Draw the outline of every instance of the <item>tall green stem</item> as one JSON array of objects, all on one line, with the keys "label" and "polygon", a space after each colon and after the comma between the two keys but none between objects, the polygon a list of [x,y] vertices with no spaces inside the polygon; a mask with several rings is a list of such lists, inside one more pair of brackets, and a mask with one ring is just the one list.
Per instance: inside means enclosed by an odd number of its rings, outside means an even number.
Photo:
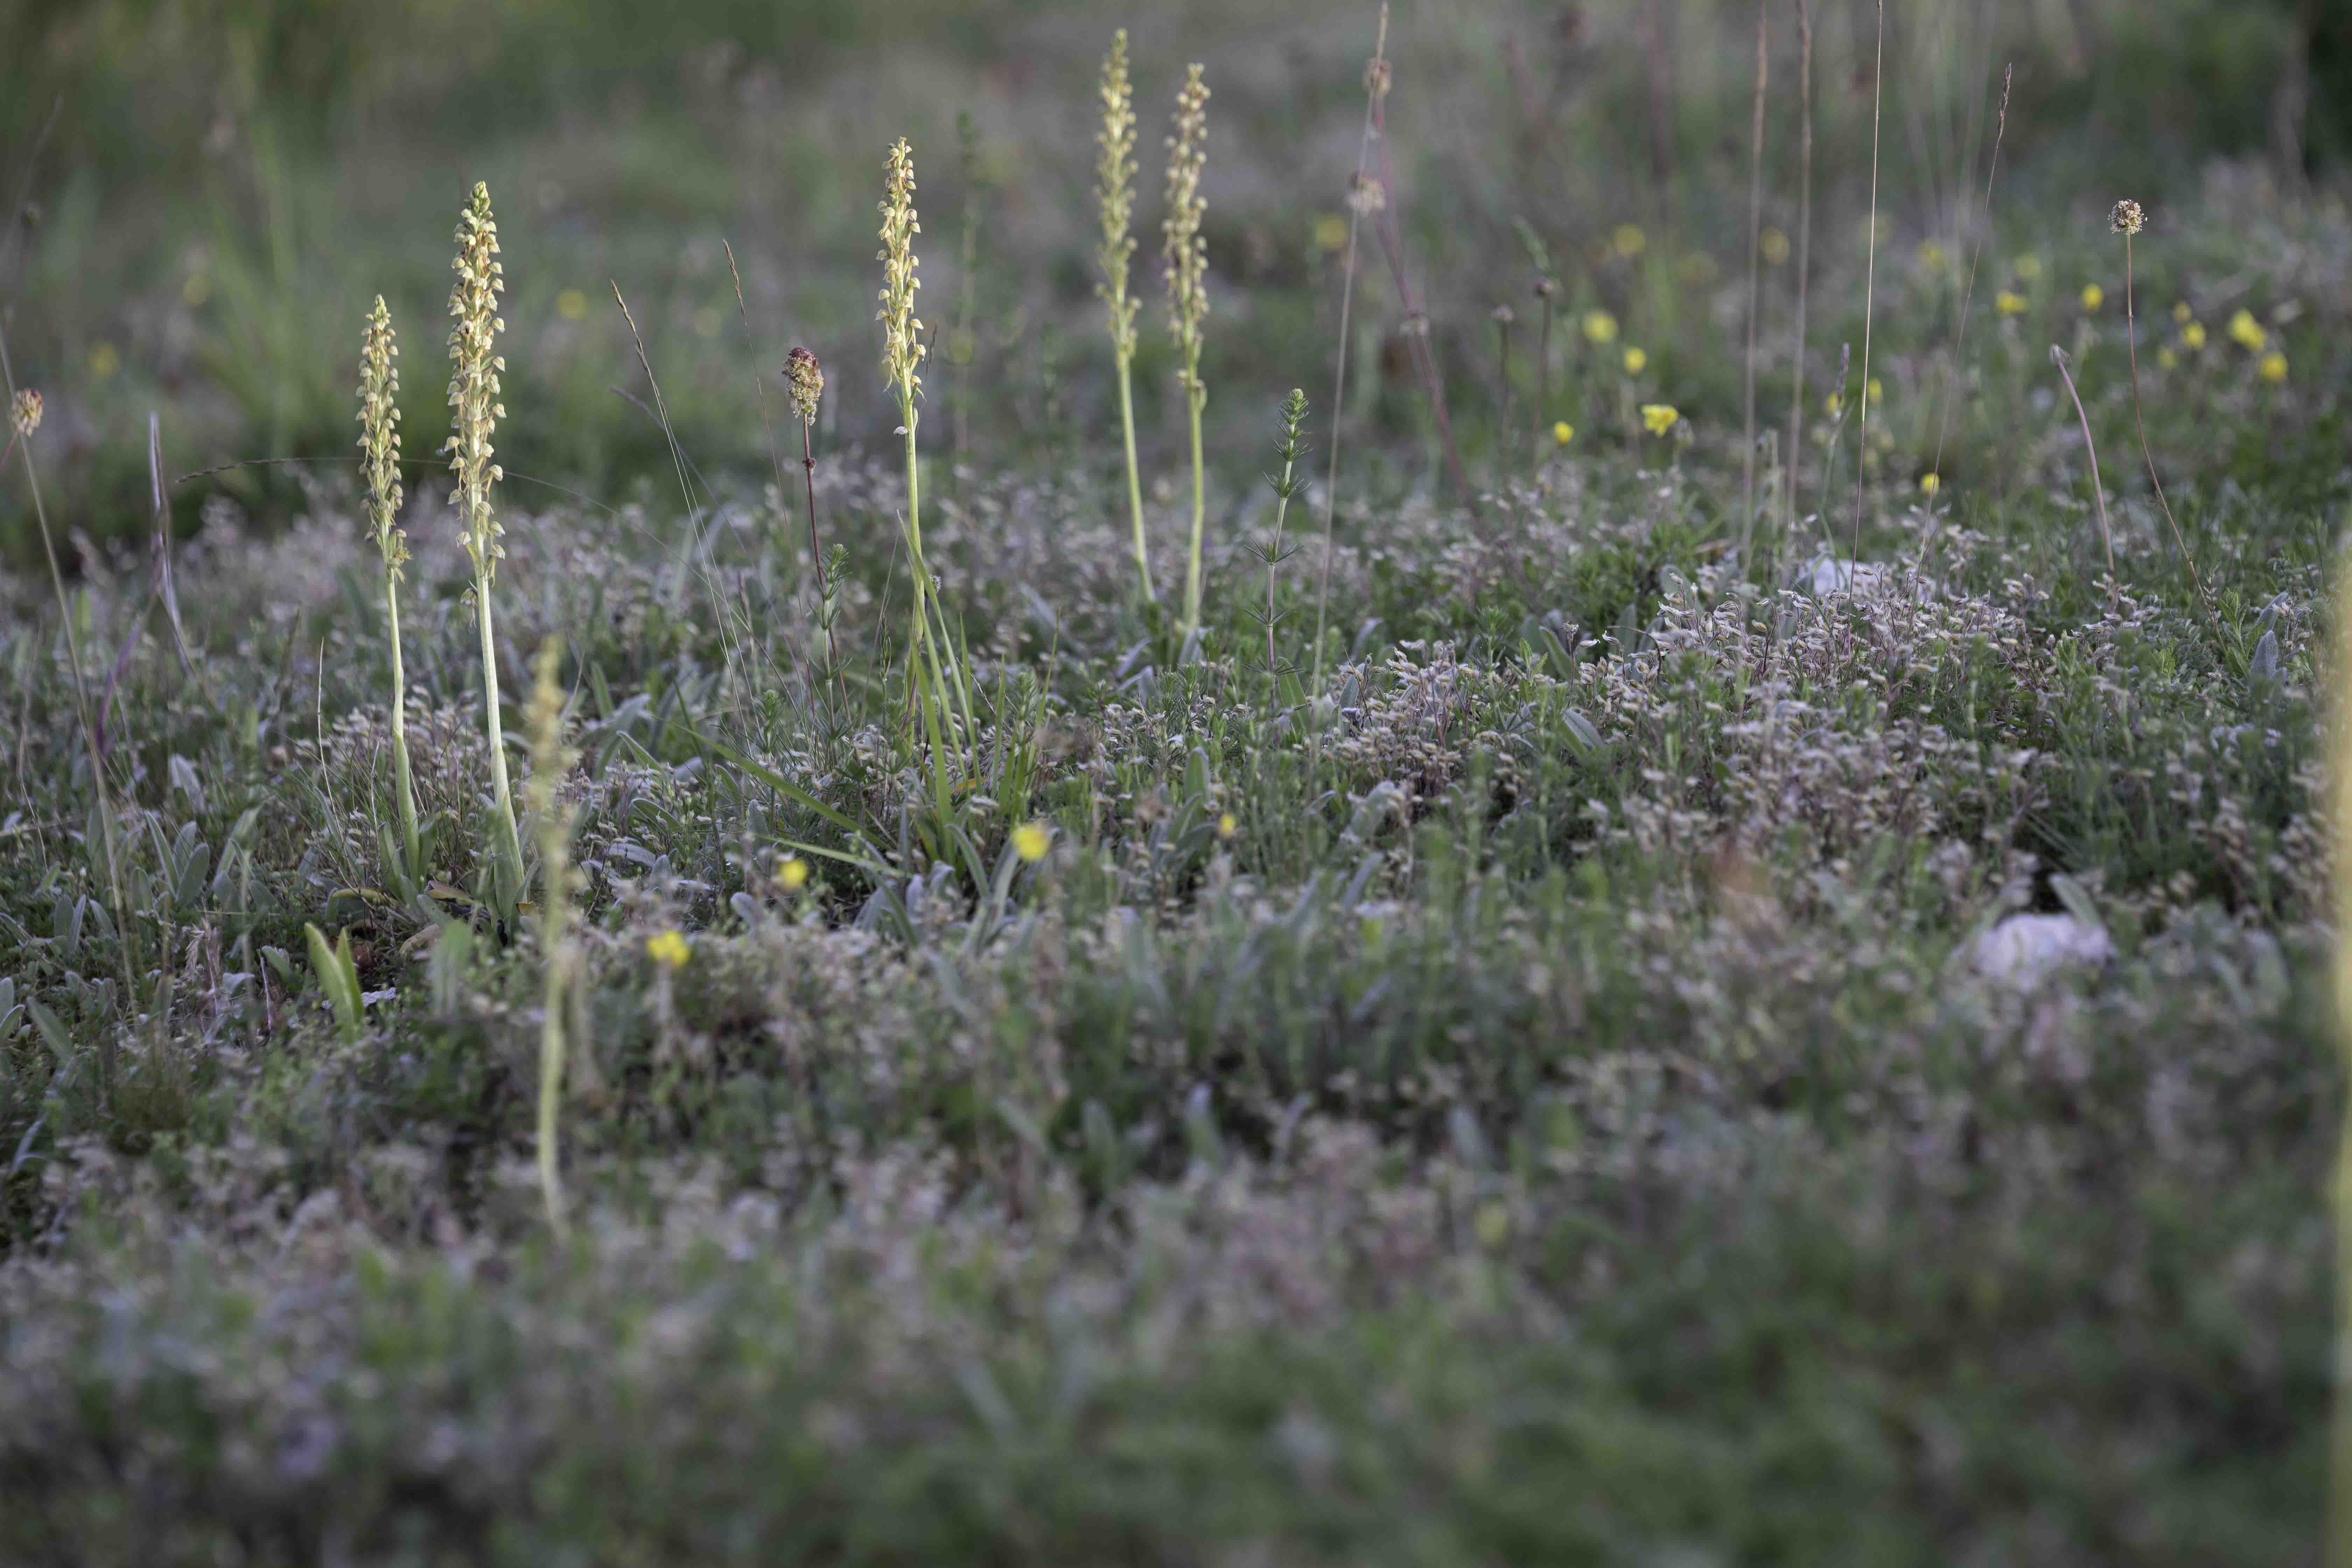
[{"label": "tall green stem", "polygon": [[1157,601],[1150,572],[1146,528],[1140,492],[1131,389],[1131,357],[1123,353],[1117,356],[1117,372],[1123,431],[1127,478],[1132,523],[1134,550],[1141,593],[1146,602]]},{"label": "tall green stem", "polygon": [[412,878],[421,876],[423,868],[421,840],[404,723],[404,670],[397,595],[397,576],[387,571],[385,584],[392,677],[392,713],[393,747],[404,847],[408,871]]},{"label": "tall green stem", "polygon": [[500,847],[515,898],[523,896],[524,872],[503,742],[501,706],[487,574],[477,574],[476,593],[484,684],[487,730],[494,796],[503,837]]},{"label": "tall green stem", "polygon": [[1204,510],[1204,468],[1201,416],[1205,404],[1205,389],[1198,375],[1198,346],[1187,354],[1186,379],[1190,429],[1192,488],[1192,503],[1182,632],[1188,637],[1198,629],[1201,619]]}]

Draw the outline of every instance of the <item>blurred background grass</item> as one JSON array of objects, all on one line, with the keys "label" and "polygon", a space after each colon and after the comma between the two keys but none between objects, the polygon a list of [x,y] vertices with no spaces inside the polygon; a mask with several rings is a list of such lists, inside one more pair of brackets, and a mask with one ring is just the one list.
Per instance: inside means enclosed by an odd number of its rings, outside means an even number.
[{"label": "blurred background grass", "polygon": [[[344,472],[362,312],[381,290],[403,335],[407,454],[426,458],[446,431],[442,342],[451,227],[469,183],[487,179],[498,204],[509,282],[506,466],[613,500],[669,471],[610,283],[627,293],[682,440],[709,474],[756,484],[768,468],[757,384],[801,341],[828,365],[827,445],[870,443],[896,422],[872,363],[873,216],[884,146],[909,135],[921,178],[929,449],[996,462],[1116,462],[1099,310],[1091,291],[1093,75],[1114,26],[1132,29],[1142,128],[1137,281],[1149,300],[1137,384],[1147,455],[1173,452],[1181,426],[1158,311],[1159,135],[1185,61],[1210,67],[1211,442],[1235,477],[1255,470],[1282,389],[1328,387],[1336,331],[1340,196],[1353,165],[1376,5],[1309,0],[1274,10],[1228,0],[1129,10],[1084,0],[791,1],[391,0],[369,7],[242,0],[20,0],[0,10],[0,193],[29,192],[0,261],[0,294],[16,378],[48,396],[43,450],[60,521],[103,541],[146,529],[146,414],[161,413],[166,475],[260,456],[319,459],[314,468],[233,469],[173,491],[184,531],[222,494],[268,521]],[[1520,218],[1560,262],[1565,310],[1607,307],[1651,353],[1654,382],[1687,411],[1737,421],[1752,6],[1740,0],[1563,5],[1404,0],[1391,27],[1393,145],[1409,250],[1473,459],[1494,447],[1500,400],[1490,310],[1516,305],[1523,364],[1535,321]],[[2018,67],[1995,226],[2024,237],[2100,234],[2105,204],[2128,190],[2164,215],[2218,159],[2255,162],[2289,198],[2352,145],[2352,21],[2309,0],[1984,0],[1889,8],[1883,205],[1899,253],[1969,224],[2002,64]],[[1870,0],[1816,0],[1816,357],[1858,320],[1859,218],[1868,170]],[[1351,435],[1389,450],[1402,481],[1433,472],[1387,279],[1371,252],[1360,274]],[[1774,4],[1767,222],[1794,232],[1796,197],[1793,7]],[[33,549],[20,485],[0,496],[0,560]],[[1787,314],[1785,268],[1768,283],[1768,321]],[[1568,353],[1559,413],[1582,408]],[[1608,245],[1622,225],[1643,231],[1638,256]]]}]

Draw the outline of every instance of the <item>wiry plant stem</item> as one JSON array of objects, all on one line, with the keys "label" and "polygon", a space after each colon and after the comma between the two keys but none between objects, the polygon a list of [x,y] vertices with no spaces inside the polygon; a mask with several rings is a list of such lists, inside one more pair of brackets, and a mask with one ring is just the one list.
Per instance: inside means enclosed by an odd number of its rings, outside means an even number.
[{"label": "wiry plant stem", "polygon": [[1796,295],[1795,332],[1790,404],[1788,422],[1787,501],[1784,533],[1793,533],[1796,523],[1805,378],[1812,172],[1812,37],[1808,0],[1795,0],[1800,38],[1800,111],[1801,121],[1800,198],[1795,283]]},{"label": "wiry plant stem", "polygon": [[2122,228],[2126,247],[2126,333],[2132,400],[2137,436],[2153,489],[2200,602],[2219,637],[2220,626],[2217,615],[2203,588],[2200,576],[2164,492],[2145,432],[2137,368],[2137,335],[2133,289],[2132,239],[2137,221],[2132,226]]},{"label": "wiry plant stem", "polygon": [[1874,310],[1880,120],[1883,99],[1884,34],[1884,0],[1876,0],[1876,47],[1873,76],[1874,98],[1871,186],[1867,243],[1864,337],[1862,358],[1857,425],[1857,479],[1854,487],[1853,558],[1858,581],[1859,550],[1864,505],[1863,472],[1868,456],[1867,424],[1870,408],[1870,367]]},{"label": "wiry plant stem", "polygon": [[[1330,426],[1331,451],[1327,468],[1322,554],[1314,641],[1313,670],[1309,699],[1319,695],[1324,665],[1324,642],[1332,557],[1336,501],[1336,486],[1350,332],[1352,290],[1357,264],[1359,227],[1365,212],[1369,160],[1376,129],[1373,102],[1369,94],[1356,170],[1349,196],[1349,213]],[[1375,52],[1367,73],[1376,69],[1385,76],[1385,39],[1390,10],[1384,0],[1380,11]]]},{"label": "wiry plant stem", "polygon": [[2013,75],[2013,64],[2005,65],[2001,96],[1989,171],[1980,228],[1973,243],[1955,336],[1951,374],[1947,378],[1946,395],[1938,415],[1937,441],[1929,472],[1940,475],[1941,458],[1951,404],[1957,395],[1960,360],[1972,300],[1973,286],[1990,224],[1990,208],[1997,176]]},{"label": "wiry plant stem", "polygon": [[[9,446],[19,452],[64,629],[74,686],[76,711],[90,765],[90,777],[98,808],[110,907],[116,928],[126,1005],[136,1000],[138,966],[121,884],[120,848],[115,818],[101,752],[92,722],[81,647],[47,521],[29,438],[40,419],[41,402],[38,392],[16,388],[4,340],[0,337],[0,384],[8,394],[10,411]],[[110,1104],[116,1073],[115,1035],[111,1027],[99,1030],[100,1089]],[[0,448],[0,462],[7,451]]]},{"label": "wiry plant stem", "polygon": [[1741,572],[1747,571],[1755,518],[1756,399],[1756,338],[1760,299],[1761,167],[1764,136],[1764,112],[1769,76],[1767,15],[1764,0],[1759,0],[1756,23],[1756,61],[1751,123],[1748,282],[1744,373],[1743,497],[1738,565]]},{"label": "wiry plant stem", "polygon": [[2052,363],[2059,371],[2077,412],[2090,466],[2095,501],[2102,536],[2108,576],[2112,584],[2115,570],[2112,542],[2095,447],[2086,413],[2070,373],[2066,355],[2057,344],[2051,346]]}]

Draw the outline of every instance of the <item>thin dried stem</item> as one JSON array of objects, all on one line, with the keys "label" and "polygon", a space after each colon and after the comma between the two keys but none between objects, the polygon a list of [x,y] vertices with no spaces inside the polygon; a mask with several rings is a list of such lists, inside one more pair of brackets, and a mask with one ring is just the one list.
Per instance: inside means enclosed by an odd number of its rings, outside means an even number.
[{"label": "thin dried stem", "polygon": [[1959,374],[1959,363],[1971,307],[1974,283],[1990,225],[1990,212],[2004,134],[2014,68],[2013,63],[2005,65],[2000,101],[1979,230],[1973,243],[1953,345],[1953,355],[1938,415],[1937,438],[1929,472],[1939,476],[1949,412]]},{"label": "thin dried stem", "polygon": [[1788,422],[1787,503],[1784,532],[1793,532],[1797,510],[1806,360],[1812,177],[1812,37],[1808,0],[1795,0],[1800,38],[1801,165],[1800,208],[1796,258],[1796,306],[1791,393]]},{"label": "thin dried stem", "polygon": [[1883,103],[1884,27],[1884,0],[1876,0],[1876,49],[1873,80],[1874,97],[1871,186],[1867,243],[1864,337],[1862,359],[1857,426],[1857,474],[1853,498],[1853,558],[1858,572],[1864,496],[1863,471],[1868,454],[1867,431],[1873,317],[1874,306],[1874,273],[1881,110]]},{"label": "thin dried stem", "polygon": [[[1377,132],[1375,97],[1368,92],[1366,111],[1360,141],[1359,158],[1348,200],[1349,213],[1331,416],[1331,449],[1327,468],[1322,557],[1318,601],[1310,699],[1320,692],[1324,663],[1324,642],[1333,550],[1337,478],[1350,333],[1352,292],[1357,265],[1359,228],[1370,197],[1368,172],[1372,143]],[[1384,0],[1380,11],[1375,52],[1367,68],[1367,79],[1386,78],[1385,42],[1390,10]]]},{"label": "thin dried stem", "polygon": [[1738,561],[1741,572],[1747,569],[1755,515],[1756,407],[1756,340],[1760,295],[1760,251],[1764,115],[1769,77],[1767,11],[1764,0],[1759,0],[1756,21],[1755,74],[1751,121],[1749,215],[1749,258],[1744,375],[1743,499]]},{"label": "thin dried stem", "polygon": [[2115,567],[2110,531],[2095,448],[2086,414],[2071,374],[2067,357],[2057,344],[2051,346],[2051,361],[2058,369],[2076,409],[2090,463],[2095,500],[2101,531],[2109,578],[2113,580]]}]

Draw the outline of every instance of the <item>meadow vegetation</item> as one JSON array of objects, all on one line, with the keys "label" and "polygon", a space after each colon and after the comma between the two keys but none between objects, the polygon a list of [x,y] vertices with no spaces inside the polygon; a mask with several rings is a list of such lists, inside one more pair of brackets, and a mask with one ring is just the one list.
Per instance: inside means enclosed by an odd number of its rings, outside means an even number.
[{"label": "meadow vegetation", "polygon": [[[2280,163],[2265,94],[2292,14],[2187,4],[1889,12],[1881,70],[1870,7],[1427,10],[939,18],[674,6],[675,98],[531,6],[486,12],[468,64],[433,7],[396,8],[413,40],[169,5],[19,19],[86,100],[17,165],[43,208],[0,255],[11,403],[0,605],[0,1558],[32,1563],[2309,1563],[2323,1529],[2335,1267],[2326,1190],[2343,1108],[2331,1037],[2333,577],[2346,511],[2352,226],[2321,122]],[[216,100],[171,72],[111,130],[115,70],[174,43],[227,51]],[[480,112],[468,142],[390,125],[400,91]],[[217,148],[151,155],[147,131],[219,109]],[[125,199],[196,155],[203,199]]]}]

